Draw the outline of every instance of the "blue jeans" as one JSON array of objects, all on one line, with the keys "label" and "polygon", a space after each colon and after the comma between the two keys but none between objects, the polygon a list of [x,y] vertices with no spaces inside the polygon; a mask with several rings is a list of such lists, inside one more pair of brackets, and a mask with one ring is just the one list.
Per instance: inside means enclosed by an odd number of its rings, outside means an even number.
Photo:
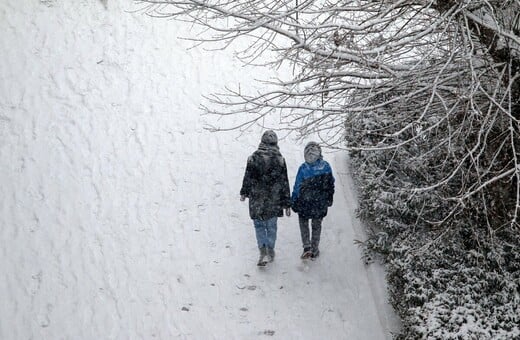
[{"label": "blue jeans", "polygon": [[260,248],[268,247],[266,248],[274,249],[276,240],[277,232],[277,216],[267,220],[263,220],[255,219],[253,220],[256,233],[256,237],[259,249]]}]

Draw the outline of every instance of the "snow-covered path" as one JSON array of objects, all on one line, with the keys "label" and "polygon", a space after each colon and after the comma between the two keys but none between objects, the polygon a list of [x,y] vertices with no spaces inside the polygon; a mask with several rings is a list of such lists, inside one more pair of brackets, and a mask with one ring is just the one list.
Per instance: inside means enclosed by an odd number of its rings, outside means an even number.
[{"label": "snow-covered path", "polygon": [[[248,134],[211,134],[202,128],[206,121],[198,115],[201,94],[217,90],[223,84],[244,81],[244,75],[229,55],[222,52],[206,53],[200,49],[187,50],[174,39],[183,33],[175,22],[150,19],[123,11],[132,7],[123,1],[108,2],[107,9],[99,2],[41,1],[0,2],[0,35],[9,48],[0,50],[0,152],[0,339],[249,339],[266,337],[274,339],[387,339],[392,322],[380,292],[384,286],[380,273],[365,269],[353,241],[360,236],[359,222],[354,218],[355,200],[343,153],[326,154],[334,169],[338,185],[334,205],[324,222],[321,258],[306,265],[299,260],[301,249],[296,216],[280,219],[276,262],[264,271],[255,266],[257,252],[252,223],[247,214],[247,204],[237,199],[247,156],[256,149],[262,130],[253,128]],[[302,146],[286,138],[279,143],[286,158],[291,182],[302,159]]]}]

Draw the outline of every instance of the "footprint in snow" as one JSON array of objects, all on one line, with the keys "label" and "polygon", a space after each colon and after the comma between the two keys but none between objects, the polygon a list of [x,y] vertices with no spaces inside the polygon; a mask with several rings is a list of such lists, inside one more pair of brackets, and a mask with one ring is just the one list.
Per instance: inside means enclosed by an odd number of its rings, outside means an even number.
[{"label": "footprint in snow", "polygon": [[275,332],[274,330],[264,330],[264,331],[259,334],[261,334],[269,336],[274,336]]},{"label": "footprint in snow", "polygon": [[236,286],[237,288],[242,290],[247,288],[247,290],[251,290],[252,291],[256,290],[257,286],[253,285],[243,286],[237,286],[239,285]]}]

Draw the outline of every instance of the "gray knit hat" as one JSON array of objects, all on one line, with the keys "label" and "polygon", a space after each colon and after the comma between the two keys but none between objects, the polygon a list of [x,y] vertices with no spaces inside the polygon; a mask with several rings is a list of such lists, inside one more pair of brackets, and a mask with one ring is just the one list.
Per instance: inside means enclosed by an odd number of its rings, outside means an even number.
[{"label": "gray knit hat", "polygon": [[261,142],[267,145],[277,145],[278,142],[278,138],[276,134],[273,130],[267,130],[267,132],[266,130],[262,136],[261,141]]},{"label": "gray knit hat", "polygon": [[305,162],[311,164],[315,162],[319,159],[322,159],[322,155],[321,148],[318,143],[311,141],[305,147],[304,152],[304,156]]}]

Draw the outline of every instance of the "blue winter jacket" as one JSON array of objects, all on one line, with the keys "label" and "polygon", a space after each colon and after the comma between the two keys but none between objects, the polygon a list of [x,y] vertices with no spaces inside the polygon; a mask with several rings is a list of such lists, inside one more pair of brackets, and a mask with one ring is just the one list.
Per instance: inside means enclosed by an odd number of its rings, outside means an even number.
[{"label": "blue winter jacket", "polygon": [[334,184],[335,180],[329,163],[319,158],[317,161],[311,164],[305,162],[299,167],[293,189],[291,200],[291,206],[293,210],[298,213],[300,217],[307,218],[322,218],[326,216],[328,208],[333,204]]}]

